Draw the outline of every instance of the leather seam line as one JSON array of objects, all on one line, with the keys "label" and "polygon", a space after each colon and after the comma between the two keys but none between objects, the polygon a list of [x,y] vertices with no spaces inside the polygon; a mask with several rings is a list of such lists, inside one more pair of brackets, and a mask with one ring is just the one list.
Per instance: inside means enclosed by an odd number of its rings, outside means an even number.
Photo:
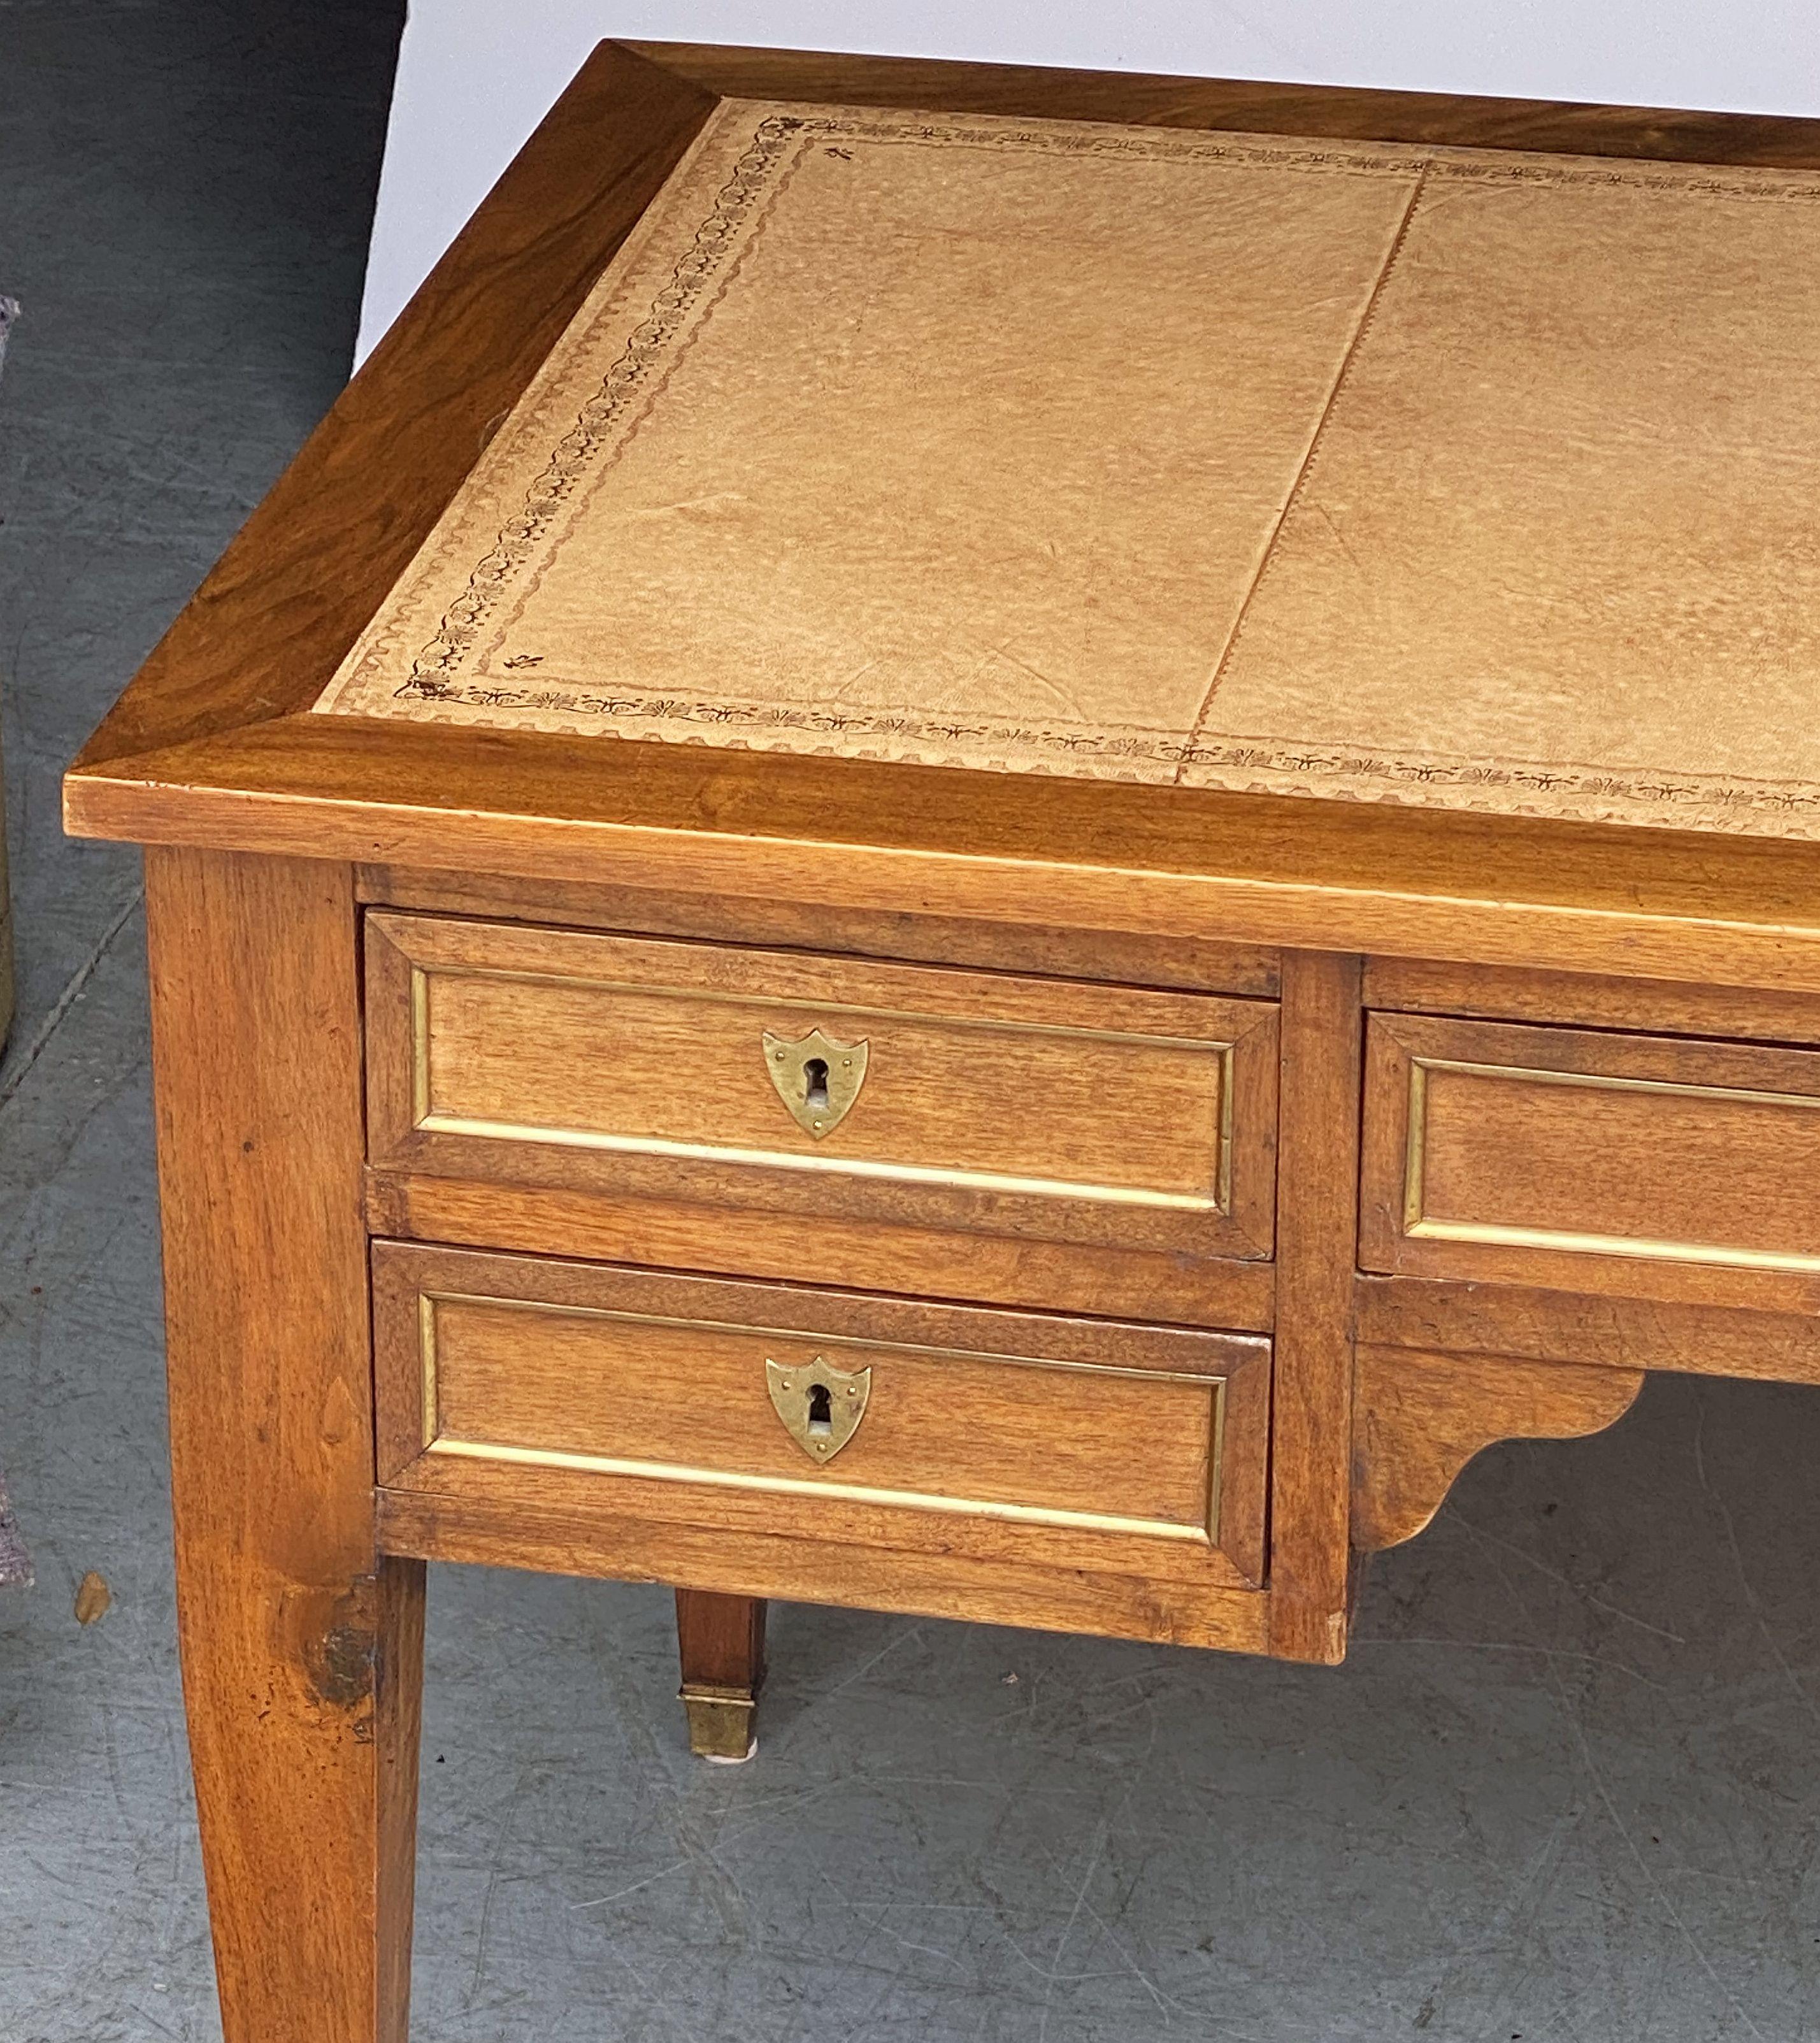
[{"label": "leather seam line", "polygon": [[1250,610],[1275,558],[1281,533],[1303,494],[1330,422],[1372,326],[1382,297],[1400,259],[1435,159],[1430,157],[1421,162],[1405,208],[1357,324],[1344,351],[1294,478],[1273,523],[1188,732],[1182,753],[1172,774],[1172,784],[1180,784],[1228,668]]}]

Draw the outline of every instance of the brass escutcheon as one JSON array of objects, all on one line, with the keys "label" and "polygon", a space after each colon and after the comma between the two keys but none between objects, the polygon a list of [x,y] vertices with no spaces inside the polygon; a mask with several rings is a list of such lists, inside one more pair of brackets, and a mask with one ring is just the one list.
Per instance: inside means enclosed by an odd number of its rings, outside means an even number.
[{"label": "brass escutcheon", "polygon": [[805,1131],[819,1140],[840,1123],[856,1102],[867,1073],[870,1044],[865,1038],[849,1044],[828,1036],[818,1027],[794,1042],[766,1030],[762,1036],[765,1067],[773,1085],[792,1117]]},{"label": "brass escutcheon", "polygon": [[871,1386],[871,1367],[850,1373],[833,1368],[819,1354],[805,1363],[787,1366],[766,1358],[767,1382],[771,1401],[787,1431],[810,1458],[820,1464],[830,1460],[853,1438],[866,1411]]}]

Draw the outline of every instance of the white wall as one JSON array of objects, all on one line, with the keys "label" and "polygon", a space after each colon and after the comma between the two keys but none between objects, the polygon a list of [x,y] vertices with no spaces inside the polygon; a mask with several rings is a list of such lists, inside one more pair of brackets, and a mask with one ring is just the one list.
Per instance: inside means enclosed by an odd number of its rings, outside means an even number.
[{"label": "white wall", "polygon": [[599,39],[605,36],[770,45],[1745,111],[1820,115],[1820,0],[410,0],[367,277],[359,352],[367,352]]}]

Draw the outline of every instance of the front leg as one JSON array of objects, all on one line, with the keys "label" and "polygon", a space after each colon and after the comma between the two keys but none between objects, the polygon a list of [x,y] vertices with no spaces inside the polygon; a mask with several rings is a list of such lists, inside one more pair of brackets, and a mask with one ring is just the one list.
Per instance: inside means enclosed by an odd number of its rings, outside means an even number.
[{"label": "front leg", "polygon": [[362,1146],[355,906],[347,866],[159,848],[147,854],[179,1631],[186,1707],[225,2043],[407,2043],[423,1568],[377,1554],[366,1244],[359,1198]]},{"label": "front leg", "polygon": [[675,1593],[682,1680],[680,1695],[687,1712],[692,1752],[722,1762],[743,1761],[756,1751],[755,1715],[757,1697],[764,1679],[766,1602],[761,1599],[679,1589]]}]

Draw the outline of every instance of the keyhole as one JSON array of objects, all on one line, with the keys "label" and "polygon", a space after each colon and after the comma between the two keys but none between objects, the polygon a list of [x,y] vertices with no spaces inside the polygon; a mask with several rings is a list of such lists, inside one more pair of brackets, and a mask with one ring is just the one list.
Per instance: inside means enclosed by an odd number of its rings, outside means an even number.
[{"label": "keyhole", "polygon": [[816,1382],[809,1387],[807,1426],[811,1434],[829,1435],[832,1430],[830,1393],[827,1386]]},{"label": "keyhole", "polygon": [[826,1061],[820,1058],[813,1058],[805,1061],[804,1070],[806,1106],[813,1111],[825,1112],[829,1106],[828,1079],[829,1067]]}]

